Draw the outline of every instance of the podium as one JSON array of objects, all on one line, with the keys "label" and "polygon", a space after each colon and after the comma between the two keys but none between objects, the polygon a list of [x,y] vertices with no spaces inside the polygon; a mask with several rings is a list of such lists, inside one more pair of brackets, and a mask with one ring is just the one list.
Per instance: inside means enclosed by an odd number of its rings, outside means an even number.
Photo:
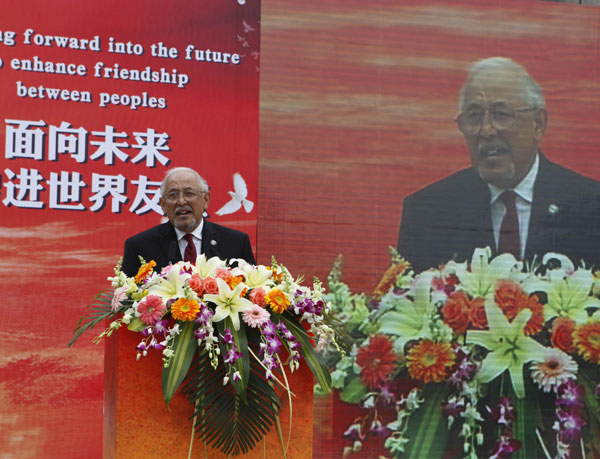
[{"label": "podium", "polygon": [[[123,327],[105,341],[103,452],[103,459],[161,458],[170,457],[175,459],[188,457],[192,435],[192,421],[193,407],[178,390],[168,408],[163,398],[161,386],[162,356],[161,351],[149,351],[147,356],[136,361],[136,348],[141,336]],[[291,438],[287,452],[287,458],[301,459],[312,457],[313,428],[313,375],[305,362],[301,361],[300,369],[291,374],[286,370],[291,389],[295,395],[292,399],[292,423]],[[284,456],[275,423],[263,441],[258,442],[253,450],[237,457],[253,459],[266,458],[278,459]],[[205,450],[204,444],[194,436],[191,458],[227,459],[228,455],[209,447]],[[285,446],[288,437],[290,416],[287,395],[282,395],[279,417]]]}]

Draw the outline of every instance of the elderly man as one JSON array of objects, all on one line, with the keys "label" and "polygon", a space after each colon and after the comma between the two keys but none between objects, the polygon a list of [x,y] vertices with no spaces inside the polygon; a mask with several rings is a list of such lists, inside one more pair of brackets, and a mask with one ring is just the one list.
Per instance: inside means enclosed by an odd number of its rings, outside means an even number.
[{"label": "elderly man", "polygon": [[255,261],[249,239],[247,234],[209,222],[202,217],[210,201],[210,192],[206,181],[193,169],[180,167],[169,170],[161,184],[160,205],[170,222],[153,227],[126,240],[125,244],[122,271],[130,276],[135,275],[140,267],[139,255],[147,261],[155,260],[158,268],[183,260],[195,262],[197,254],[204,253],[208,258],[217,256],[223,259],[242,258],[254,265]]},{"label": "elderly man", "polygon": [[496,253],[510,252],[520,259],[531,260],[548,252],[558,252],[570,256],[574,262],[585,261],[587,266],[600,265],[600,184],[551,162],[538,149],[547,124],[547,114],[542,90],[523,67],[510,59],[496,57],[479,61],[472,66],[459,95],[459,113],[456,119],[469,151],[472,167],[458,172],[407,197],[404,202],[397,250],[411,262],[417,272],[453,259],[459,261],[470,260],[474,248],[490,246]]}]

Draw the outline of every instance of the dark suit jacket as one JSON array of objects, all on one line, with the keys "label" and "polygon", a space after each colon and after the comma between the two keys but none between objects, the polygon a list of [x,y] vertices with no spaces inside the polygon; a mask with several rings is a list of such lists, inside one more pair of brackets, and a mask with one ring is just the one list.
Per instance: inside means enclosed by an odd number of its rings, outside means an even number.
[{"label": "dark suit jacket", "polygon": [[[416,273],[453,259],[460,262],[470,261],[474,248],[490,246],[495,251],[495,243],[491,219],[489,188],[472,167],[458,172],[409,196],[404,200],[398,243],[398,252],[412,263]],[[594,265],[600,267],[600,183],[571,171],[549,161],[540,154],[539,170],[535,182],[530,221],[525,250],[525,260],[532,260],[535,254],[540,257],[549,252],[558,252],[568,256],[576,263],[583,259],[587,266]]]},{"label": "dark suit jacket", "polygon": [[[147,261],[154,260],[157,264],[156,269],[161,269],[171,263],[182,261],[176,234],[172,224],[168,222],[149,229],[125,240],[122,270],[127,276],[134,276],[138,271],[140,265],[138,256],[142,256]],[[248,235],[242,232],[235,230],[210,222],[205,219],[202,234],[202,245],[201,250],[208,258],[216,256],[222,259],[241,258],[252,264],[256,264]]]}]

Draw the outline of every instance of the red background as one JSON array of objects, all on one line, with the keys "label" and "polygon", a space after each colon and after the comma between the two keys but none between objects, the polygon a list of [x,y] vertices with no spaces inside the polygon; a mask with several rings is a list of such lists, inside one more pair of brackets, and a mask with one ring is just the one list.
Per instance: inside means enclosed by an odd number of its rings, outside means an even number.
[{"label": "red background", "polygon": [[[600,161],[598,157],[600,108],[598,8],[538,1],[402,1],[264,0],[262,4],[261,81],[258,254],[273,252],[292,271],[325,278],[337,254],[345,255],[344,279],[354,292],[371,291],[389,263],[387,246],[396,246],[403,199],[413,192],[470,164],[462,135],[455,124],[458,94],[471,63],[492,56],[510,57],[523,65],[544,89],[550,121],[540,148],[550,160],[600,180]],[[333,409],[325,402],[314,411],[322,416],[315,420],[314,457],[340,457],[346,442],[341,436],[357,412]],[[356,457],[378,457],[367,445]]]},{"label": "red background", "polygon": [[[262,4],[259,168],[256,174],[258,74],[252,51],[258,51],[258,7],[255,2],[185,1],[169,4],[157,0],[84,4],[62,1],[4,5],[0,29],[19,32],[15,48],[0,43],[0,98],[2,119],[41,120],[58,126],[62,120],[91,130],[103,130],[105,123],[128,133],[152,128],[169,134],[171,166],[195,166],[213,186],[212,220],[249,232],[260,263],[268,263],[272,253],[294,273],[325,278],[335,256],[342,252],[346,258],[344,277],[355,291],[371,289],[388,263],[387,246],[396,244],[402,198],[416,190],[469,164],[463,140],[454,123],[457,95],[470,62],[496,55],[511,57],[525,66],[545,90],[550,123],[541,148],[550,159],[594,178],[600,178],[596,156],[599,136],[598,8],[536,1],[317,1],[265,0]],[[0,287],[3,293],[0,369],[0,448],[7,457],[100,457],[102,418],[102,348],[91,345],[85,336],[73,350],[65,348],[83,305],[102,287],[128,236],[159,222],[159,215],[136,216],[128,211],[135,189],[131,184],[123,213],[21,209],[0,204]],[[90,69],[97,60],[129,68],[164,67],[189,74],[192,80],[185,89],[156,84],[10,71],[11,57],[30,58],[35,55],[47,60],[85,63]],[[168,109],[99,108],[96,101],[92,104],[25,99],[16,96],[16,80],[28,85],[134,94],[145,92],[168,99]],[[167,168],[118,163],[111,167],[95,160],[81,166],[65,154],[55,163],[2,157],[0,199],[5,199],[6,169],[37,168],[47,179],[50,172],[80,171],[88,183],[93,172],[124,175],[130,180],[142,174],[159,181]],[[143,44],[147,51],[142,57],[25,46],[20,41],[27,27],[40,33],[89,38],[100,34],[105,49],[108,37]],[[243,63],[236,67],[150,57],[150,43],[160,41],[183,52],[186,45],[244,53]],[[249,186],[249,198],[259,205],[251,212],[217,218],[213,212],[227,202],[233,172],[241,172]],[[243,46],[237,35],[246,37],[250,49]],[[243,21],[257,30],[246,32]],[[82,202],[90,205],[86,188]]]},{"label": "red background", "polygon": [[389,261],[387,246],[396,246],[403,197],[470,164],[463,138],[453,120],[457,113],[457,97],[470,63],[492,56],[510,57],[523,65],[544,90],[550,120],[541,147],[548,158],[585,175],[600,179],[600,162],[597,157],[600,134],[600,110],[598,8],[538,1],[335,1],[264,1],[262,7],[261,84],[259,194],[259,253],[274,252],[293,270],[317,275],[324,279],[337,253],[346,256],[345,278],[357,291],[372,289]]},{"label": "red background", "polygon": [[[103,131],[107,124],[129,135],[128,144],[135,144],[132,133],[152,129],[169,135],[168,167],[185,166],[196,168],[213,188],[210,211],[213,221],[248,232],[255,247],[257,210],[218,217],[214,212],[231,199],[226,191],[233,190],[233,173],[241,172],[249,188],[249,199],[257,203],[258,89],[258,56],[259,44],[259,2],[247,0],[243,6],[236,2],[182,0],[174,3],[151,0],[80,2],[61,0],[53,2],[34,1],[3,5],[0,30],[17,32],[15,47],[0,43],[0,58],[5,62],[0,71],[0,119],[43,120],[49,125],[60,125],[63,120],[89,131],[91,140],[98,140],[91,131]],[[137,189],[131,182],[141,174],[160,182],[167,167],[147,168],[145,162],[134,164],[117,160],[115,166],[106,166],[102,160],[78,164],[69,154],[62,154],[56,162],[6,158],[4,153],[1,160],[0,225],[0,281],[2,322],[0,364],[0,448],[3,457],[28,458],[50,457],[65,458],[101,457],[102,437],[103,347],[90,344],[93,333],[86,334],[71,350],[65,347],[85,306],[99,290],[109,287],[106,280],[122,251],[125,238],[160,222],[161,216],[154,212],[139,216],[129,211]],[[81,202],[88,208],[92,173],[123,175],[128,179],[127,195],[129,199],[119,215],[111,212],[110,201],[100,212],[49,209],[48,183],[39,198],[47,204],[44,210],[23,209],[1,203],[7,196],[7,168],[18,173],[21,168],[36,169],[48,180],[51,172],[78,171],[89,187],[83,190]],[[93,78],[93,65],[98,61],[131,69],[162,68],[188,74],[191,82],[183,89],[173,85]],[[36,33],[83,38],[101,37],[102,53],[23,44],[23,32],[30,27]],[[24,98],[16,95],[16,80],[26,85],[92,91],[94,100],[92,104]],[[86,64],[89,76],[66,76],[11,70],[11,58],[31,59],[34,55],[45,61]],[[98,92],[148,95],[167,99],[167,109],[114,107],[100,108]],[[243,55],[239,66],[184,60],[184,49],[189,43],[200,49],[210,49]],[[142,56],[108,53],[108,39],[112,36],[117,41],[139,43],[146,49]],[[151,57],[150,44],[160,42],[179,50],[179,59]],[[5,128],[0,129],[0,146],[5,144]],[[132,158],[140,151],[132,148],[124,151]],[[90,145],[88,156],[97,148]]]}]

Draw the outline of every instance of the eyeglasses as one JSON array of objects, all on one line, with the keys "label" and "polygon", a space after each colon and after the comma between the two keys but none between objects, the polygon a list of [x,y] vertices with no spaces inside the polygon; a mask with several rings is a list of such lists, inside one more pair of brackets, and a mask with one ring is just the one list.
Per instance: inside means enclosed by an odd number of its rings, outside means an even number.
[{"label": "eyeglasses", "polygon": [[183,199],[188,202],[194,201],[196,199],[201,195],[202,195],[206,192],[187,189],[181,192],[177,190],[173,190],[167,193],[164,197],[165,201],[172,204],[178,202],[181,196],[183,196]]},{"label": "eyeglasses", "polygon": [[474,108],[458,115],[455,120],[458,124],[459,129],[466,135],[478,135],[482,127],[486,112],[489,114],[489,120],[493,128],[497,131],[501,131],[509,129],[514,125],[517,113],[538,110],[538,108],[532,107],[523,107],[512,110],[505,108]]}]

